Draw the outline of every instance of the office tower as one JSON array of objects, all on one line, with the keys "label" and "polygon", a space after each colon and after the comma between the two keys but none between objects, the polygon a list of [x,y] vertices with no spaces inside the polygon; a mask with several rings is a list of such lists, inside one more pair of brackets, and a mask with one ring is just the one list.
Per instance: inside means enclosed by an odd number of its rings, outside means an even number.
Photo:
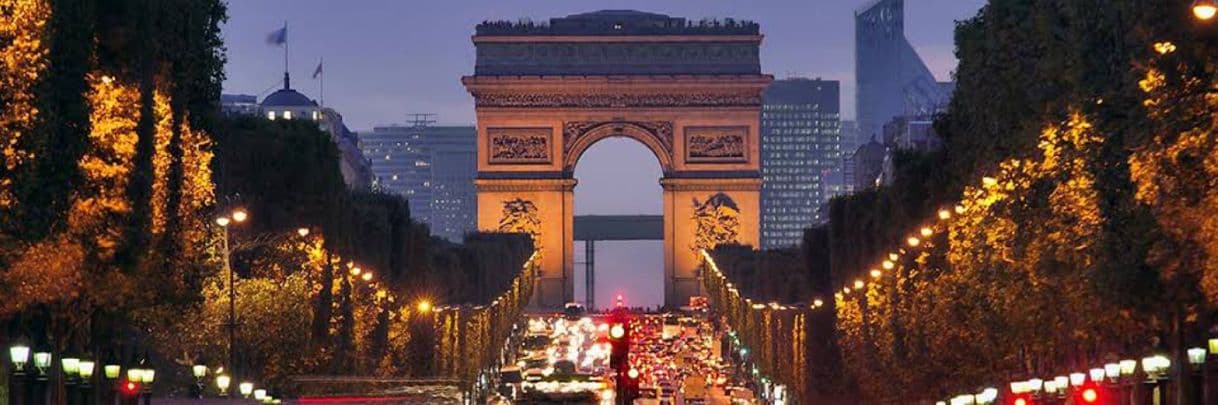
[{"label": "office tower", "polygon": [[838,82],[818,79],[793,78],[775,81],[764,91],[761,118],[761,166],[763,181],[761,204],[761,244],[763,248],[780,248],[798,244],[802,237],[803,229],[819,221],[818,208],[828,199],[824,189],[825,175],[840,167],[841,162],[840,115],[840,87]]}]

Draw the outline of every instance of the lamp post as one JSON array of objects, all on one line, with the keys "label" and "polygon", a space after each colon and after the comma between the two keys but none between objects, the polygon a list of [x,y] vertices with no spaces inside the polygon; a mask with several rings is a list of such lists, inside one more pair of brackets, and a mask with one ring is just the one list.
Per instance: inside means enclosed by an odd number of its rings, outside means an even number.
[{"label": "lamp post", "polygon": [[243,209],[239,208],[228,214],[219,216],[215,220],[216,224],[220,226],[222,235],[223,265],[229,276],[229,297],[230,303],[229,308],[228,337],[228,366],[234,375],[238,375],[236,348],[236,325],[237,325],[235,304],[236,300],[235,283],[235,272],[231,264],[230,238],[229,225],[233,223],[244,223],[248,218],[248,213]]},{"label": "lamp post", "polygon": [[91,381],[95,372],[96,362],[89,360],[81,360],[78,364],[78,373],[80,380],[79,386],[81,399],[80,403],[86,405],[91,405],[92,401],[92,397],[91,392],[93,387]]},{"label": "lamp post", "polygon": [[205,388],[204,379],[208,370],[207,366],[203,364],[194,364],[191,368],[192,375],[195,379],[194,394],[195,398],[203,398],[204,388]]},{"label": "lamp post", "polygon": [[104,404],[111,405],[115,402],[115,398],[118,391],[120,389],[118,380],[121,374],[122,366],[111,362],[103,367],[104,386],[109,387],[106,389],[98,392],[102,392],[102,400]]},{"label": "lamp post", "polygon": [[141,395],[143,398],[143,405],[151,405],[152,385],[155,379],[155,370],[150,368],[146,369],[143,369],[141,383]]},{"label": "lamp post", "polygon": [[24,369],[29,359],[30,350],[29,346],[21,344],[10,346],[9,350],[10,358],[13,368],[9,394],[9,403],[13,405],[26,405],[24,381],[26,377]]},{"label": "lamp post", "polygon": [[238,386],[240,394],[247,399],[252,395],[254,388],[253,384],[249,382],[242,382]]},{"label": "lamp post", "polygon": [[65,355],[60,359],[63,376],[63,382],[65,389],[66,400],[67,404],[72,405],[76,403],[77,392],[76,391],[78,381],[77,380],[80,358],[69,355]]},{"label": "lamp post", "polygon": [[1143,358],[1141,362],[1142,367],[1147,376],[1146,384],[1150,387],[1150,400],[1139,403],[1147,403],[1162,404],[1166,403],[1166,390],[1163,383],[1168,381],[1167,373],[1170,367],[1170,361],[1165,355],[1156,355]]},{"label": "lamp post", "polygon": [[32,402],[41,403],[46,403],[49,394],[47,388],[49,381],[49,371],[51,370],[53,355],[48,351],[40,351],[33,354],[33,364],[38,373],[36,376],[29,381],[31,393]]},{"label": "lamp post", "polygon": [[1190,397],[1185,399],[1189,403],[1203,403],[1204,395],[1204,371],[1203,367],[1206,361],[1207,351],[1205,348],[1197,347],[1187,349],[1186,353],[1190,372],[1189,376],[1190,382],[1187,394]]},{"label": "lamp post", "polygon": [[231,383],[231,377],[225,374],[222,374],[217,376],[215,381],[220,397],[227,397],[229,388]]}]

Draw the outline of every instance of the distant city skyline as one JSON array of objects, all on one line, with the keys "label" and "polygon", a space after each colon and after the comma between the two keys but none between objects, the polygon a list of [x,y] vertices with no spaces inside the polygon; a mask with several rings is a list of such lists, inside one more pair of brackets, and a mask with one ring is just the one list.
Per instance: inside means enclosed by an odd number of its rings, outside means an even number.
[{"label": "distant city skyline", "polygon": [[[360,132],[379,126],[406,122],[410,113],[437,113],[438,125],[474,125],[473,100],[460,83],[460,77],[474,72],[474,47],[470,41],[475,25],[485,20],[515,20],[526,17],[536,21],[602,9],[632,9],[698,20],[705,17],[743,19],[758,22],[765,37],[761,51],[761,70],[779,79],[796,76],[840,81],[842,119],[854,119],[854,12],[870,1],[854,0],[821,4],[796,0],[766,1],[767,8],[741,1],[615,0],[588,2],[533,0],[417,2],[367,1],[353,7],[323,0],[247,0],[230,3],[230,19],[223,33],[230,53],[224,92],[255,94],[277,87],[282,76],[282,50],[266,44],[264,37],[287,21],[293,87],[313,98],[319,97],[319,81],[309,79],[321,57],[325,59],[325,103],[343,114],[348,125]],[[575,214],[661,214],[660,166],[653,155],[641,144],[627,139],[614,139],[596,144],[576,166]],[[630,305],[652,306],[663,302],[661,241],[636,241],[597,245],[597,302],[608,303],[617,292],[627,293]],[[947,81],[955,67],[953,39],[954,21],[974,16],[985,0],[908,0],[906,15],[907,37],[938,79]],[[582,297],[582,267],[578,266],[577,287],[577,296]],[[581,245],[576,250],[576,261],[583,261]]]},{"label": "distant city skyline", "polygon": [[[319,81],[309,79],[320,59],[325,58],[326,104],[342,113],[349,127],[358,130],[407,121],[406,114],[416,112],[437,113],[440,124],[474,124],[472,100],[458,80],[473,71],[474,49],[469,39],[475,25],[484,20],[515,20],[526,17],[535,21],[600,9],[632,9],[669,14],[696,20],[706,17],[746,19],[758,22],[764,35],[761,59],[763,71],[782,78],[794,75],[842,82],[842,119],[855,118],[854,95],[853,14],[870,1],[852,0],[823,4],[793,0],[766,0],[767,7],[727,0],[711,0],[694,3],[675,0],[611,0],[591,2],[567,2],[551,0],[408,2],[381,0],[359,2],[355,6],[330,0],[242,0],[229,2],[229,20],[223,32],[228,52],[224,92],[263,95],[278,88],[282,75],[282,50],[266,44],[265,36],[287,22],[290,66],[294,88],[314,98],[320,98]],[[955,65],[953,39],[954,21],[975,16],[984,0],[908,0],[906,7],[906,35],[939,80],[949,80]]]}]

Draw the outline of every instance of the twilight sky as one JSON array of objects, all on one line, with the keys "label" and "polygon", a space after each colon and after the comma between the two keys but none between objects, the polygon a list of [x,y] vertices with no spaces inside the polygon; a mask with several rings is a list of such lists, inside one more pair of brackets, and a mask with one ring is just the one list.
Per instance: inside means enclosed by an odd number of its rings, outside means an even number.
[{"label": "twilight sky", "polygon": [[[283,50],[264,43],[267,35],[287,22],[293,87],[315,99],[319,97],[319,82],[309,78],[321,58],[325,60],[325,104],[341,112],[348,126],[357,131],[379,125],[405,122],[408,113],[437,113],[440,124],[473,124],[473,101],[460,84],[459,77],[473,72],[474,50],[470,40],[475,25],[484,20],[531,18],[536,21],[599,9],[633,9],[699,20],[704,17],[728,17],[758,21],[765,36],[761,53],[762,70],[779,78],[795,75],[841,81],[843,118],[854,118],[853,37],[853,12],[868,0],[425,0],[229,0],[230,21],[223,27],[229,60],[224,92],[263,96],[278,86],[283,67]],[[577,214],[658,214],[660,210],[659,165],[643,145],[628,140],[612,139],[598,144],[582,157],[576,173],[581,183],[576,192]],[[662,302],[661,242],[606,243],[597,245],[597,303],[610,303],[616,292],[627,292],[630,305],[655,305]],[[975,15],[985,0],[906,0],[906,35],[939,80],[948,80],[956,64],[952,42],[953,22]],[[577,294],[582,293],[582,273],[577,278]],[[582,261],[583,246],[577,244],[577,261]]]}]

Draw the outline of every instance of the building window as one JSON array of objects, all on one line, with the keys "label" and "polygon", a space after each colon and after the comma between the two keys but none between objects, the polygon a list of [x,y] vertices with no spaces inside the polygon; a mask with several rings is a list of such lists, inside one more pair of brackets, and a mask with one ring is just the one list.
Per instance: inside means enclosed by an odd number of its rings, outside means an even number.
[{"label": "building window", "polygon": [[274,111],[268,111],[267,115],[269,120],[274,120],[276,119],[276,115]]},{"label": "building window", "polygon": [[312,111],[312,119],[315,121],[319,120],[319,112],[317,111]]},{"label": "building window", "polygon": [[286,109],[283,113],[283,118],[288,120],[292,119],[292,116],[291,111],[287,110]]}]

